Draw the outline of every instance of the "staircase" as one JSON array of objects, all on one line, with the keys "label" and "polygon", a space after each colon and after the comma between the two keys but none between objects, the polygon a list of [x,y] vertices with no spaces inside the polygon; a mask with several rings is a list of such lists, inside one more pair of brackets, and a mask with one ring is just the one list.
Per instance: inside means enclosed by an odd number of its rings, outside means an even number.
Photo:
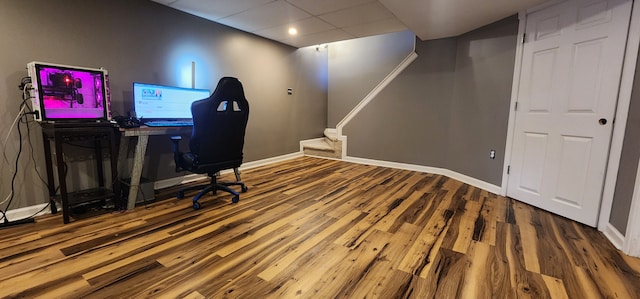
[{"label": "staircase", "polygon": [[311,140],[301,142],[303,149],[303,153],[307,155],[325,157],[329,158],[340,159],[342,158],[342,141],[337,138],[337,133],[335,129],[331,129],[327,128],[324,132],[324,137],[322,138]]}]

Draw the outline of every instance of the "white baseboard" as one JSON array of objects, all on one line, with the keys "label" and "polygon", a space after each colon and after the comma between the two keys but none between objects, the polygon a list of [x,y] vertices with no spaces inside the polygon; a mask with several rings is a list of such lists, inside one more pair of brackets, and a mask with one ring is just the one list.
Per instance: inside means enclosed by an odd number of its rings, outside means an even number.
[{"label": "white baseboard", "polygon": [[240,170],[245,170],[258,167],[267,165],[292,159],[297,158],[304,156],[301,150],[300,152],[296,152],[284,155],[258,160],[245,163],[244,162],[240,168]]},{"label": "white baseboard", "polygon": [[51,213],[51,208],[47,207],[47,203],[31,206],[11,210],[7,210],[6,217],[8,221],[16,221],[22,219],[28,218],[34,216],[46,215]]},{"label": "white baseboard", "polygon": [[355,163],[372,165],[386,167],[408,170],[443,175],[481,189],[497,194],[501,192],[501,187],[480,180],[448,169],[401,163],[368,159],[347,156],[342,160]]},{"label": "white baseboard", "polygon": [[[154,189],[156,190],[166,188],[199,180],[207,178],[207,175],[203,174],[189,174],[183,176],[161,180],[154,182]],[[303,155],[302,152],[295,152],[293,153],[260,160],[243,163],[240,169],[241,171],[253,168],[271,164],[292,159],[304,156]],[[220,172],[224,174],[232,172],[232,170],[227,170]]]},{"label": "white baseboard", "polygon": [[[448,169],[393,162],[384,161],[345,156],[343,160],[349,162],[401,169],[443,175],[473,186],[494,193],[499,194],[501,188],[497,186],[472,177],[455,172]],[[49,208],[39,213],[47,204],[41,204],[33,206],[11,210],[6,213],[9,220],[15,220],[25,218],[35,214],[42,215],[51,213]],[[295,152],[290,154],[244,163],[239,170],[245,170],[288,160],[304,156],[303,152]],[[206,175],[198,174],[190,174],[184,176],[162,180],[154,182],[154,189],[161,189],[206,178]],[[223,172],[224,173],[231,172],[231,169]],[[317,157],[322,158],[328,159],[325,157]],[[622,235],[618,232],[617,235]],[[618,230],[612,229],[616,232]]]},{"label": "white baseboard", "polygon": [[[37,216],[48,214],[50,214],[50,208],[43,209],[48,205],[46,203],[37,205],[15,209],[9,210],[7,211],[6,216],[9,221],[14,221],[32,216],[37,213]],[[154,183],[154,189],[161,189],[206,178],[208,176],[201,174],[190,174],[188,175],[172,178],[156,181]],[[245,163],[240,168],[240,170],[245,170],[278,162],[280,162],[304,156],[302,152],[294,152],[294,153]],[[221,172],[224,173],[233,172],[231,170]]]},{"label": "white baseboard", "polygon": [[162,189],[174,186],[181,184],[187,183],[205,178],[207,177],[206,175],[202,174],[189,174],[183,176],[166,179],[157,181],[154,182],[154,190]]},{"label": "white baseboard", "polygon": [[343,159],[339,158],[328,157],[316,155],[310,154],[304,154],[304,156],[309,157],[324,159],[331,160],[340,161],[344,161]]},{"label": "white baseboard", "polygon": [[[347,156],[343,160],[349,162],[401,169],[443,175],[484,190],[494,193],[499,194],[501,188],[500,187],[466,175],[455,172],[448,169],[410,164],[384,161]],[[304,156],[303,152],[295,152],[290,154],[249,162],[243,164],[240,170],[245,170],[288,160]],[[184,176],[162,180],[154,182],[154,189],[161,189],[206,178],[206,175],[198,174],[190,174]],[[45,204],[10,210],[6,213],[9,220],[15,220],[28,217],[33,215],[44,208],[46,204]],[[616,237],[621,235],[615,228],[611,227],[613,231],[612,234]],[[49,214],[51,209],[46,209],[37,215]],[[224,173],[231,172],[231,169],[223,172]],[[613,239],[609,237],[614,244]],[[322,158],[328,159],[325,157],[317,157]],[[622,241],[625,238],[621,237]],[[621,242],[616,244],[623,244]]]},{"label": "white baseboard", "polygon": [[609,223],[602,232],[607,238],[617,249],[621,250],[623,246],[625,238],[614,226]]}]

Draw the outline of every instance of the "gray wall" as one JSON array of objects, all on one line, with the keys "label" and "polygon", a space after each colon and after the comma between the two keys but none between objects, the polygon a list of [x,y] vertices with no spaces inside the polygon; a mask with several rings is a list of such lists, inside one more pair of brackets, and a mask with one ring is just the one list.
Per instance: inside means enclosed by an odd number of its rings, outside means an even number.
[{"label": "gray wall", "polygon": [[[501,185],[511,94],[513,73],[515,61],[515,50],[518,27],[517,17],[513,16],[483,28],[463,35],[457,38],[457,51],[455,73],[455,81],[452,98],[447,150],[447,168],[496,185]],[[490,149],[496,150],[496,159],[489,159]]]},{"label": "gray wall", "polygon": [[[34,60],[87,67],[104,67],[109,70],[114,114],[125,114],[131,107],[131,85],[133,81],[190,87],[191,60],[196,62],[196,87],[214,89],[219,78],[223,76],[236,76],[243,82],[251,110],[245,145],[245,162],[287,154],[299,151],[299,140],[320,136],[326,125],[327,103],[327,53],[308,49],[299,50],[171,9],[147,0],[96,0],[92,1],[72,0],[2,0],[0,4],[0,105],[0,124],[6,131],[17,114],[21,93],[16,87],[26,74],[26,63]],[[46,189],[33,169],[35,165],[44,175],[44,165],[40,128],[31,123],[31,140],[33,144],[33,160],[26,136],[16,184],[16,197],[10,209],[46,202]],[[161,136],[151,138],[146,166],[143,175],[153,180],[177,176],[173,169],[170,142]],[[9,193],[12,169],[3,161],[0,183],[0,195],[3,199]],[[19,138],[14,129],[5,151],[11,166],[16,156]],[[70,173],[92,175],[92,166],[70,164]],[[71,191],[93,181],[71,177]],[[294,87],[294,94],[288,97],[286,90]]]},{"label": "gray wall", "polygon": [[[417,42],[416,47],[418,58],[406,69],[342,130],[348,138],[348,156],[436,167],[443,167],[497,185],[501,185],[504,146],[505,146],[514,62],[518,20],[514,16],[455,38]],[[489,149],[494,149],[499,153],[495,160],[489,160]]]},{"label": "gray wall", "polygon": [[424,42],[418,41],[416,45],[417,59],[410,65],[356,116],[343,129],[343,133],[348,139],[348,155],[356,157],[438,167],[446,167],[446,148],[454,80],[456,51],[456,40],[452,38]]},{"label": "gray wall", "polygon": [[351,110],[399,64],[413,51],[415,37],[411,31],[405,31],[331,43],[328,48],[329,55],[328,70],[329,89],[328,94],[328,109],[327,122],[328,127],[334,128]]}]

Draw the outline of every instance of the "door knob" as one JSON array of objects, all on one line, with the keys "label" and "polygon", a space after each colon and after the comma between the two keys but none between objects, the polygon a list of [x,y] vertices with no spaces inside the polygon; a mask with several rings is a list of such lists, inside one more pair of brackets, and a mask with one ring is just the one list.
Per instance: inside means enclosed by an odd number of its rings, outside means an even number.
[{"label": "door knob", "polygon": [[603,118],[599,119],[599,124],[602,125],[606,125],[607,123],[607,119]]}]

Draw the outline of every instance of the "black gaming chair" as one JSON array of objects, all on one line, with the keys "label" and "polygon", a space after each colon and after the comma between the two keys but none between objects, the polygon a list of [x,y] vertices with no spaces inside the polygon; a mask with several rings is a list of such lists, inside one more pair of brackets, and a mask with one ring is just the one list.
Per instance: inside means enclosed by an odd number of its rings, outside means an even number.
[{"label": "black gaming chair", "polygon": [[[184,153],[179,151],[180,136],[171,137],[174,149],[174,158],[176,166],[176,172],[184,170],[200,174],[206,173],[211,179],[210,184],[190,187],[179,191],[177,197],[183,199],[185,191],[203,189],[193,199],[193,208],[197,210],[200,206],[199,198],[210,191],[215,194],[217,190],[222,190],[233,194],[232,203],[239,202],[239,193],[228,187],[234,185],[241,186],[241,191],[245,193],[248,189],[241,180],[238,168],[242,165],[244,138],[249,112],[249,105],[244,95],[243,86],[238,79],[231,77],[223,77],[210,97],[192,103],[191,110],[194,122],[190,142],[190,152]],[[216,178],[218,172],[233,168],[237,182],[218,182]]]}]

